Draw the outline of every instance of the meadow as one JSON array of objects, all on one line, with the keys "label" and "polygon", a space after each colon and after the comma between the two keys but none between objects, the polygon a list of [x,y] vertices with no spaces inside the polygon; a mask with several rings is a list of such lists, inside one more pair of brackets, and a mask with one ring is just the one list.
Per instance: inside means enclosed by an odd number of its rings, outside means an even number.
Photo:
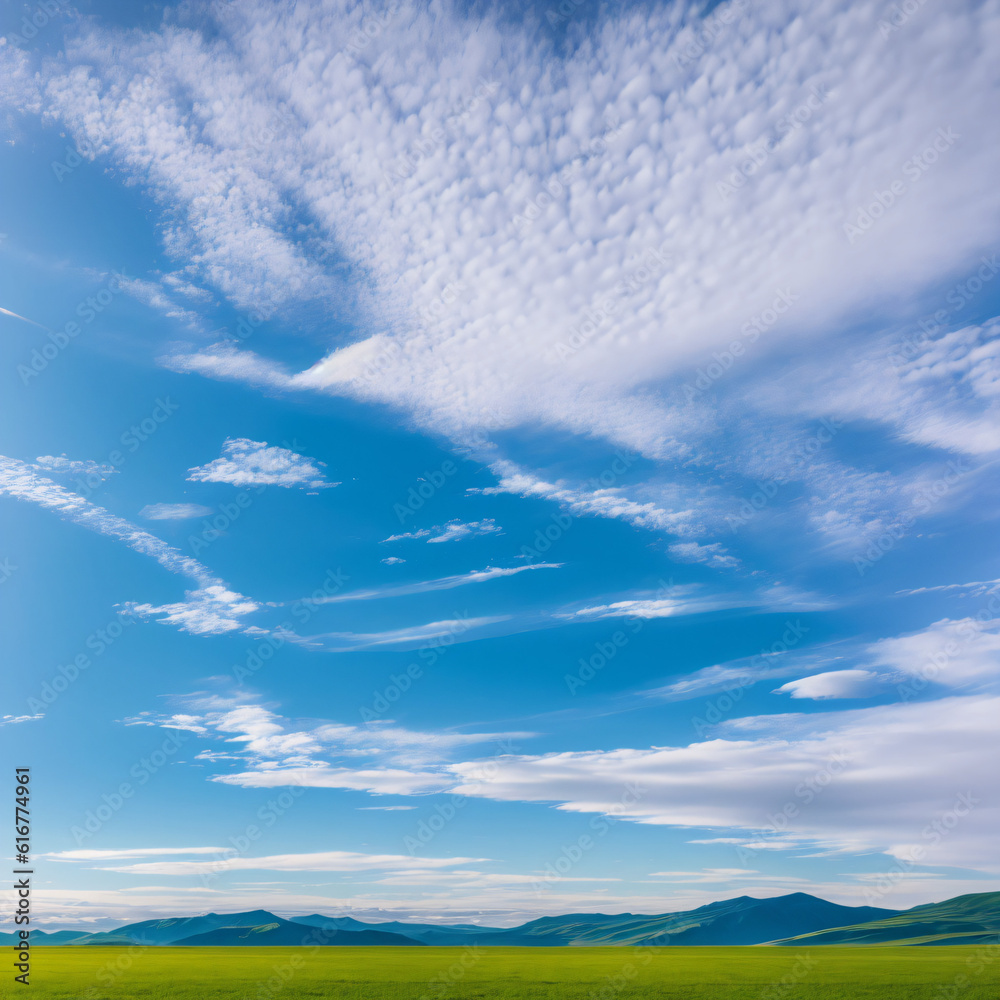
[{"label": "meadow", "polygon": [[7,972],[0,987],[0,997],[70,998],[82,1000],[294,1000],[307,997],[340,1000],[619,1000],[929,1000],[995,1000],[1000,994],[1000,962],[994,949],[971,946],[927,947],[816,947],[803,949],[766,947],[568,948],[456,948],[328,947],[324,948],[70,946],[39,948],[33,952],[30,993]]}]

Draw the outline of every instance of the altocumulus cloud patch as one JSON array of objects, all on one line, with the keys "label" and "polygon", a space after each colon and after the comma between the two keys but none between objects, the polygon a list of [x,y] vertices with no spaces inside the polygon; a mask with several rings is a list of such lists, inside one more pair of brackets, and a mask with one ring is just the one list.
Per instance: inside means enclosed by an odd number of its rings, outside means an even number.
[{"label": "altocumulus cloud patch", "polygon": [[327,480],[322,469],[326,464],[304,456],[289,449],[243,438],[229,438],[223,443],[221,456],[205,465],[189,469],[189,481],[226,483],[238,486],[273,486],[318,489],[330,488],[340,484]]}]

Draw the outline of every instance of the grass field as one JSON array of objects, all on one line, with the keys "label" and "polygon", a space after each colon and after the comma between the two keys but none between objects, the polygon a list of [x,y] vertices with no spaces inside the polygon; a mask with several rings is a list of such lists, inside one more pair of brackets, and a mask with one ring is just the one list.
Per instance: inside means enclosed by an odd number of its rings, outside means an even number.
[{"label": "grass field", "polygon": [[654,1000],[861,1000],[994,1000],[1000,996],[1000,949],[996,947],[816,947],[809,949],[748,947],[650,948],[323,948],[42,947],[33,952],[30,991],[12,980],[13,971],[4,972],[0,997],[71,998],[77,1000],[291,1000],[326,997],[338,1000],[473,1000],[632,1000],[639,997]]}]

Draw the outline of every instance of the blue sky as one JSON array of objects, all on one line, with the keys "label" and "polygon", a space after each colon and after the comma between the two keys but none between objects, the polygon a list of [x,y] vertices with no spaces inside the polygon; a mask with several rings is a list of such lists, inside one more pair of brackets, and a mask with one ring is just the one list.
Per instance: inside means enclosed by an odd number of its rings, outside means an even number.
[{"label": "blue sky", "polygon": [[4,8],[0,305],[2,398],[0,591],[9,666],[3,681],[3,759],[32,766],[41,898],[50,923],[103,926],[158,915],[244,909],[512,923],[548,912],[677,910],[727,896],[808,891],[842,902],[902,906],[998,887],[996,741],[1000,592],[995,554],[999,283],[995,108],[1000,5],[778,4],[648,4],[619,11],[575,4],[485,15],[445,4],[377,8],[349,3],[77,4],[55,1]]}]

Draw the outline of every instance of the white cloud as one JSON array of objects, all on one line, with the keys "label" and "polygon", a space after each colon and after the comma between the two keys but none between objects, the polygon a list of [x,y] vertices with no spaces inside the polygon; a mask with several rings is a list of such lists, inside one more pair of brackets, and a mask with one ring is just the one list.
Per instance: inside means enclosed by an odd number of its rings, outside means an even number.
[{"label": "white cloud", "polygon": [[[128,724],[157,725],[165,728],[189,730],[207,738],[224,741],[228,752],[221,755],[212,751],[197,755],[200,760],[238,759],[253,767],[253,771],[217,776],[211,780],[251,787],[267,787],[297,784],[321,787],[361,788],[380,792],[440,790],[452,780],[440,767],[456,749],[494,742],[507,751],[513,750],[512,740],[527,738],[534,734],[522,732],[427,732],[410,730],[385,721],[364,726],[312,721],[296,725],[252,700],[191,695],[184,699],[190,712],[156,716],[148,712],[124,721]],[[355,762],[365,757],[379,766],[359,769],[341,766],[345,759]]]},{"label": "white cloud", "polygon": [[700,544],[693,542],[674,543],[669,548],[670,554],[681,562],[704,563],[713,568],[736,568],[739,564],[739,560],[728,554],[726,549],[720,543]]},{"label": "white cloud", "polygon": [[[637,903],[637,884],[587,887],[584,891],[572,891],[555,882],[542,897],[533,885],[483,885],[480,889],[456,892],[453,885],[425,886],[418,895],[358,888],[359,874],[354,874],[331,891],[271,882],[235,883],[230,886],[143,885],[112,889],[35,888],[45,910],[45,931],[67,926],[105,928],[147,919],[162,919],[208,912],[239,912],[261,907],[287,917],[312,913],[344,914],[370,923],[397,920],[436,923],[461,922],[492,926],[511,926],[555,912],[626,912]],[[788,882],[763,875],[756,881],[736,879],[730,887],[677,884],[664,891],[654,888],[641,897],[643,912],[654,913],[691,909],[724,898],[748,895],[764,899],[789,892]],[[901,875],[880,901],[883,906],[903,908],[969,893],[996,889],[997,880],[947,877],[927,878],[911,873]],[[864,883],[844,880],[811,883],[806,891],[849,906],[866,902]]]},{"label": "white cloud", "polygon": [[508,461],[492,462],[491,469],[499,479],[497,486],[469,490],[486,495],[505,493],[551,500],[577,516],[597,516],[623,520],[638,527],[683,535],[697,529],[695,512],[692,508],[668,509],[660,506],[654,501],[637,501],[629,498],[622,487],[602,487],[591,489],[574,486],[563,481],[552,483],[540,478]]},{"label": "white cloud", "polygon": [[207,516],[212,513],[212,509],[203,505],[192,503],[159,503],[144,506],[138,516],[151,520],[181,520]]},{"label": "white cloud", "polygon": [[153,558],[170,572],[188,576],[208,588],[219,583],[205,566],[145,531],[48,479],[37,475],[28,464],[0,455],[0,491],[18,499],[29,501],[54,512],[63,519],[123,542],[134,550]]},{"label": "white cloud", "polygon": [[893,672],[904,681],[916,679],[918,692],[927,682],[949,687],[980,686],[1000,679],[1000,619],[977,618],[943,619],[919,631],[878,641],[867,648],[866,657],[872,666]]},{"label": "white cloud", "polygon": [[269,389],[291,389],[291,377],[279,366],[249,350],[241,350],[229,342],[220,342],[192,354],[174,354],[162,356],[159,360],[165,367],[178,372],[200,374],[223,380],[235,381]]},{"label": "white cloud", "polygon": [[38,456],[31,468],[43,472],[61,475],[84,476],[97,476],[103,479],[115,474],[118,470],[114,466],[104,463],[99,463],[92,460],[70,460],[64,455],[58,456]]},{"label": "white cloud", "polygon": [[832,699],[863,698],[879,693],[881,687],[879,675],[870,671],[858,669],[848,669],[820,673],[793,680],[776,689],[776,693],[785,693],[796,699],[813,699],[817,700]]},{"label": "white cloud", "polygon": [[455,541],[478,536],[496,534],[503,534],[502,530],[492,518],[486,518],[479,521],[464,523],[457,519],[448,522],[444,525],[390,536],[382,541],[387,543],[401,540],[426,538],[428,544]]},{"label": "white cloud", "polygon": [[288,449],[242,438],[228,438],[222,445],[222,456],[202,466],[189,469],[188,481],[227,483],[238,486],[273,486],[321,489],[340,485],[327,481],[320,467],[326,464],[298,454]]},{"label": "white cloud", "polygon": [[230,848],[211,861],[175,861],[147,862],[118,866],[101,866],[102,870],[141,875],[170,875],[185,876],[246,870],[351,872],[438,869],[487,860],[483,858],[462,857],[440,858],[415,857],[408,855],[378,855],[344,851],[332,851],[252,857],[238,856],[234,848]]},{"label": "white cloud", "polygon": [[384,558],[380,560],[382,564],[389,565],[398,565],[406,562],[406,560],[402,558],[394,556],[390,556]]},{"label": "white cloud", "polygon": [[225,854],[233,848],[200,846],[187,848],[143,848],[98,850],[94,849],[84,849],[54,852],[41,854],[40,857],[50,861],[73,862],[100,861],[175,855]]},{"label": "white cloud", "polygon": [[[368,600],[412,595],[449,589],[509,577],[531,570],[562,568],[562,563],[536,563],[512,568],[488,567],[481,570],[403,585],[377,588],[309,599],[311,603],[318,604],[338,603],[347,601]],[[393,562],[402,562],[405,560],[393,560]],[[390,562],[384,558],[381,562]]]},{"label": "white cloud", "polygon": [[[119,287],[134,298],[153,309],[163,313],[167,318],[177,320],[186,326],[198,330],[203,325],[198,314],[176,303],[166,292],[159,282],[136,278],[122,278]],[[194,286],[177,286],[190,288]]]},{"label": "white cloud", "polygon": [[[585,607],[571,613],[573,617],[580,619],[590,618],[597,619],[618,617],[657,618],[673,617],[678,614],[691,613],[691,603],[682,599],[657,599],[653,600],[624,600],[605,605]],[[695,610],[705,610],[703,607]]]},{"label": "white cloud", "polygon": [[660,687],[642,692],[643,696],[670,701],[682,701],[704,696],[717,691],[738,692],[751,687],[763,680],[787,676],[800,671],[801,664],[782,657],[761,657],[761,662],[754,662],[757,658],[748,657],[732,663],[712,665],[689,674]]},{"label": "white cloud", "polygon": [[974,457],[993,454],[999,449],[994,427],[1000,417],[1000,317],[983,324],[950,330],[943,327],[928,335],[921,330],[903,339],[897,335],[879,338],[856,356],[848,367],[810,360],[774,384],[770,404],[820,417],[832,412],[841,418],[882,423],[909,442]]},{"label": "white cloud", "polygon": [[975,581],[959,584],[949,584],[900,590],[899,594],[907,596],[918,595],[927,593],[948,592],[954,592],[962,596],[980,597],[1000,591],[1000,578],[986,581]]},{"label": "white cloud", "polygon": [[177,626],[183,631],[203,635],[217,635],[240,630],[247,631],[248,627],[241,619],[262,609],[260,604],[229,589],[225,584],[219,583],[186,592],[184,601],[158,605],[146,603],[129,602],[123,605],[124,613],[146,617],[155,617],[158,622]]},{"label": "white cloud", "polygon": [[504,615],[447,619],[372,633],[330,632],[299,636],[289,633],[278,633],[288,640],[304,647],[334,652],[395,649],[400,651],[468,641],[499,632],[507,633],[540,627],[538,622],[521,621]]},{"label": "white cloud", "polygon": [[[922,865],[955,865],[997,873],[994,845],[1000,787],[995,769],[997,697],[977,695],[920,703],[902,703],[835,713],[761,716],[734,720],[721,727],[727,736],[676,747],[627,748],[520,755],[510,750],[493,757],[420,767],[321,766],[259,768],[215,777],[218,782],[254,788],[299,786],[365,790],[375,794],[416,795],[444,792],[502,801],[553,804],[562,811],[597,814],[647,824],[717,831],[743,831],[745,836],[727,838],[751,851],[813,849],[825,853],[878,851]],[[947,836],[935,835],[933,824],[948,814]]]},{"label": "white cloud", "polygon": [[123,602],[122,613],[144,616],[163,615],[160,621],[194,633],[215,634],[249,628],[237,620],[259,609],[257,603],[231,590],[202,564],[140,528],[48,479],[37,475],[27,463],[0,456],[0,493],[31,502],[56,513],[61,518],[122,542],[141,554],[149,556],[170,572],[188,577],[199,585],[187,593],[185,601],[161,605],[133,602]]},{"label": "white cloud", "polygon": [[7,714],[0,717],[0,726],[18,724],[29,721],[34,721],[44,717],[44,712],[32,715],[24,715],[16,716]]},{"label": "white cloud", "polygon": [[624,617],[647,619],[666,618],[746,605],[753,603],[749,598],[705,593],[699,585],[675,585],[667,583],[662,585],[656,593],[650,596],[642,595],[606,604],[598,604],[556,613],[555,617],[564,621],[577,621]]},{"label": "white cloud", "polygon": [[289,786],[342,789],[368,792],[373,794],[406,795],[443,792],[454,786],[454,779],[449,775],[433,772],[422,772],[396,768],[352,768],[319,766],[306,768],[284,768],[277,770],[256,770],[216,776],[213,780],[220,783],[249,788],[279,788]]},{"label": "white cloud", "polygon": [[[497,760],[490,778],[483,780],[483,761],[454,764],[450,770],[469,779],[454,792],[498,800],[555,803],[565,811],[608,814],[649,824],[711,829],[734,828],[755,832],[760,839],[787,846],[803,840],[850,851],[880,850],[899,858],[905,853],[900,844],[924,846],[919,864],[955,864],[997,872],[992,832],[998,819],[998,776],[990,764],[998,743],[994,719],[1000,705],[997,697],[976,696],[800,716],[766,716],[734,721],[727,727],[732,738],[710,740],[680,747],[551,753],[535,756],[508,755]],[[956,815],[946,836],[934,835],[932,824],[949,811]]]},{"label": "white cloud", "polygon": [[[830,405],[857,419],[874,419],[905,441],[986,454],[996,358],[987,328],[952,331],[915,368],[855,370],[861,352],[839,349],[857,315],[879,317],[947,275],[963,276],[993,239],[990,221],[1000,195],[990,179],[996,146],[989,129],[993,55],[975,40],[991,36],[999,15],[996,4],[925,6],[901,36],[882,37],[878,9],[827,1],[752,8],[692,58],[689,48],[700,14],[694,5],[637,8],[604,16],[590,43],[558,56],[542,36],[469,15],[402,6],[360,53],[350,49],[367,13],[361,3],[300,3],[291,15],[261,3],[217,6],[218,27],[206,34],[178,25],[137,38],[88,27],[34,84],[26,56],[13,57],[13,97],[33,109],[43,88],[50,114],[167,206],[166,247],[242,310],[349,309],[361,334],[300,373],[230,344],[175,349],[171,366],[268,387],[340,393],[401,408],[423,425],[461,439],[474,428],[550,427],[611,440],[648,458],[749,477],[757,452],[800,442],[806,417]],[[856,541],[891,526],[915,495],[904,468],[874,477],[831,458],[820,471],[801,470],[810,530]],[[505,488],[542,491],[577,509],[692,538],[718,516],[718,497],[691,492],[690,506],[636,498],[639,487],[579,489],[503,463],[496,466]],[[746,347],[757,361],[795,345],[796,363],[787,366],[804,399],[779,405],[793,426],[775,429],[768,419],[784,389],[769,393],[742,360],[710,386],[721,402],[685,392],[697,375],[780,296],[791,306]],[[850,240],[844,228],[873,196],[898,178],[906,192],[862,238]],[[315,251],[333,247],[364,280],[356,297]],[[924,175],[912,178],[906,166],[943,132],[955,138]],[[779,132],[790,113],[816,92],[824,96],[805,127]],[[315,220],[315,233],[289,233],[284,220],[303,209]],[[322,39],[327,59],[303,57],[303,38]],[[741,420],[728,421],[727,395]]]},{"label": "white cloud", "polygon": [[[390,723],[361,727],[330,722],[296,727],[258,704],[215,698],[195,698],[185,724],[202,726],[247,763],[242,771],[217,774],[209,780],[249,788],[309,787],[358,790],[377,795],[461,794],[495,800],[554,804],[562,811],[608,815],[641,823],[712,831],[761,850],[880,851],[903,858],[905,845],[923,844],[919,865],[944,864],[997,871],[993,843],[1000,789],[995,768],[997,695],[975,694],[921,702],[910,701],[839,712],[767,715],[734,719],[719,726],[720,737],[680,746],[559,751],[522,755],[513,741],[532,736],[528,733],[413,732]],[[500,749],[490,757],[452,760],[455,751],[492,741]],[[934,822],[951,811],[947,836],[931,836]],[[157,724],[170,727],[175,717],[153,718]]]}]

